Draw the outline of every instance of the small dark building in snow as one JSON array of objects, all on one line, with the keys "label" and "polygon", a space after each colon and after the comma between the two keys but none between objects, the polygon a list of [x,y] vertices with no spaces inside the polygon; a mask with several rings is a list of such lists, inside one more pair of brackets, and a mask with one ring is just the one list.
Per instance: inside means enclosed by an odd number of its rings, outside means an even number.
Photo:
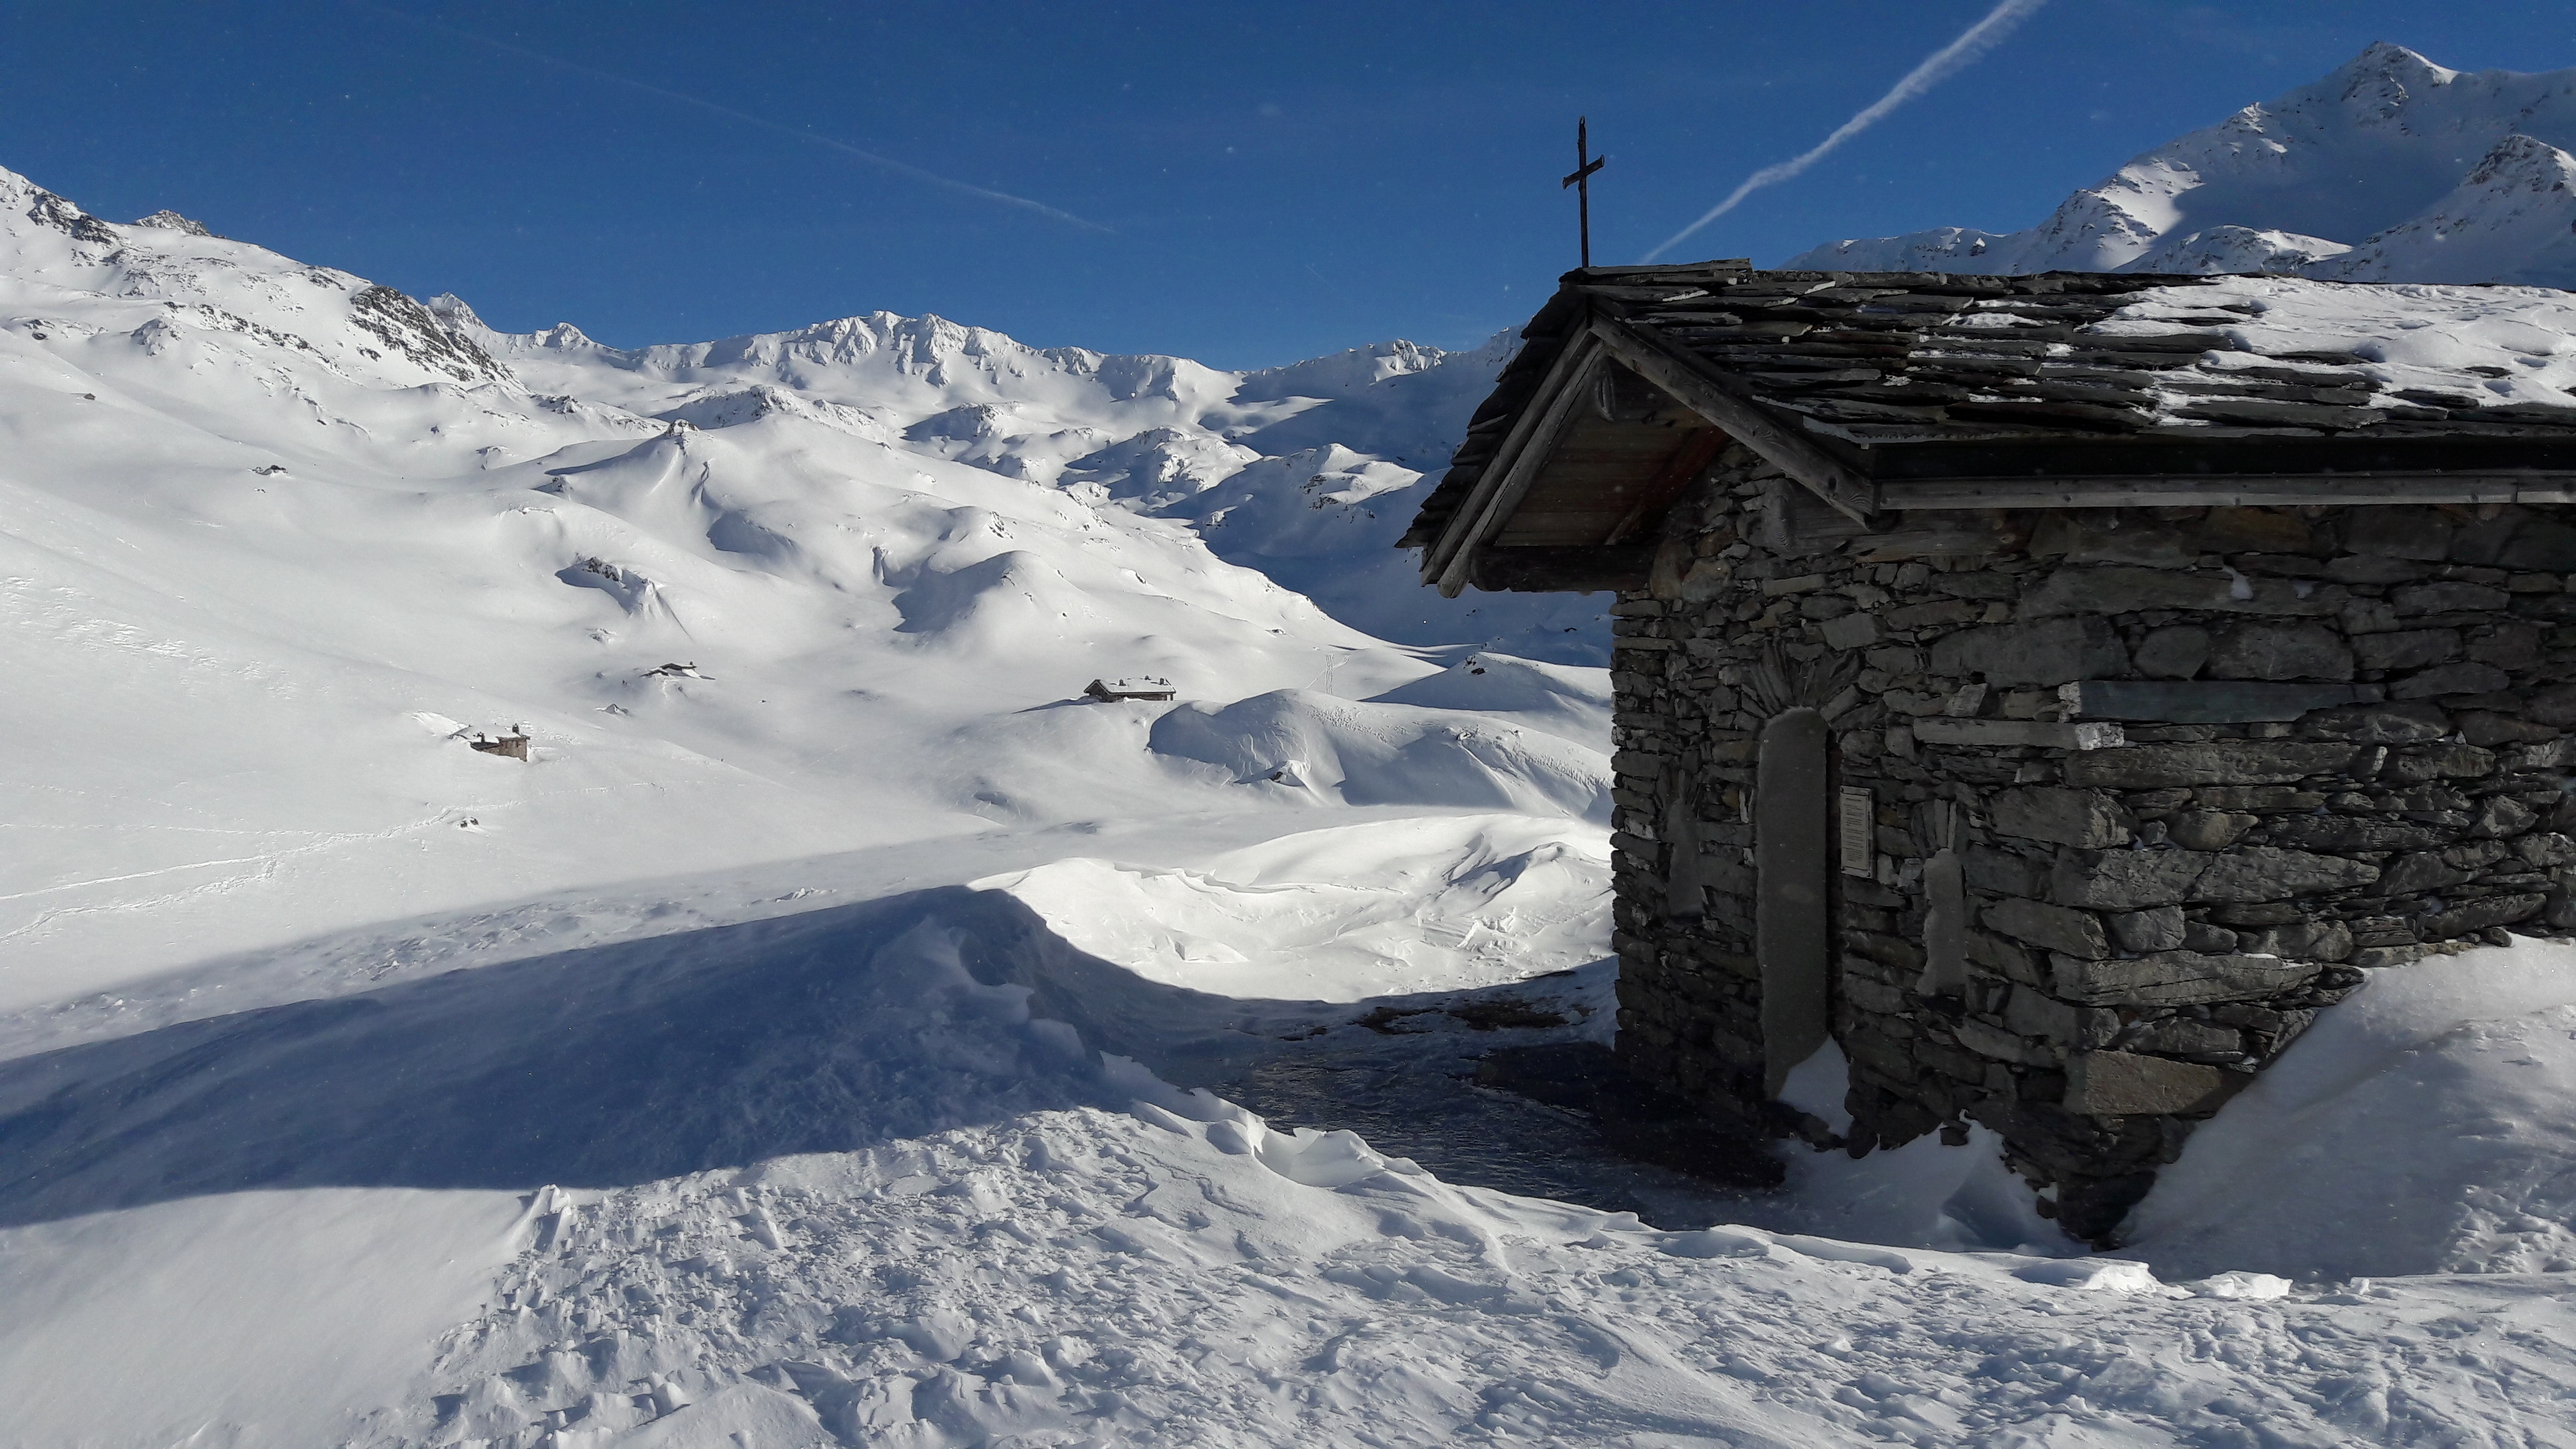
[{"label": "small dark building in snow", "polygon": [[1633,1072],[1697,1103],[1832,1146],[1828,1124],[1777,1101],[1787,1075],[1833,1040],[1847,1061],[1852,1152],[1984,1123],[2070,1234],[2107,1241],[2187,1135],[2372,969],[2514,933],[2575,933],[2576,575],[2576,297],[2532,289],[2377,287],[2256,278],[1790,273],[1720,264],[1576,271],[1538,315],[1407,539],[1440,589],[1614,590],[1618,1050]]}]

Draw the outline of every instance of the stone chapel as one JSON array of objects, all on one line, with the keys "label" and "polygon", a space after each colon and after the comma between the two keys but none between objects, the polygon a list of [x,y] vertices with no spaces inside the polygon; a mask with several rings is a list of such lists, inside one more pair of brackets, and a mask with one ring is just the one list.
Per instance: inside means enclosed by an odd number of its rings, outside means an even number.
[{"label": "stone chapel", "polygon": [[[2550,342],[2576,299],[2535,289],[2386,287],[2267,278],[1778,272],[1724,263],[1572,272],[1535,319],[1406,538],[1438,589],[1614,591],[1617,1050],[1632,1073],[1703,1108],[1857,1153],[1983,1123],[2066,1232],[2105,1244],[2190,1133],[2372,970],[2479,942],[2576,931],[2576,403]],[[1833,1042],[1848,1065],[1848,1133],[1778,1101],[1785,1078]]]}]

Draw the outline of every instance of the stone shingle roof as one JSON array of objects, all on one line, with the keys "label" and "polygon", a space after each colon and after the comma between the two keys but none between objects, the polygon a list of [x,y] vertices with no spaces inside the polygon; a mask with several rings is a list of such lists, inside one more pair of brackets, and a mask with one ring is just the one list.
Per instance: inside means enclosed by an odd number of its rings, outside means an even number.
[{"label": "stone shingle roof", "polygon": [[2199,474],[2436,473],[2576,468],[2576,296],[2544,289],[2335,284],[2266,277],[2171,277],[2070,273],[1988,277],[1947,274],[1757,271],[1740,262],[1677,267],[1599,268],[1571,273],[1537,316],[1402,545],[1419,546],[1438,538],[1568,344],[1598,317],[1611,317],[1706,365],[1760,411],[1812,442],[1857,477],[1875,481]]}]

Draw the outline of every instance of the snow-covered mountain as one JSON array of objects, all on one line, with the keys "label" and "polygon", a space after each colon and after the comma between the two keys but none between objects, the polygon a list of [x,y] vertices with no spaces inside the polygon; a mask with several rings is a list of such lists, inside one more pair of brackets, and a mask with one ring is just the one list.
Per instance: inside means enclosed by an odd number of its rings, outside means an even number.
[{"label": "snow-covered mountain", "polygon": [[[1471,351],[1451,353],[1398,340],[1271,369],[1228,373],[1175,357],[1107,355],[1077,348],[1032,348],[999,333],[935,318],[871,313],[784,332],[624,351],[599,345],[568,323],[525,335],[486,328],[463,300],[443,295],[428,310],[535,390],[708,428],[785,411],[916,452],[1064,491],[1096,506],[1187,521],[1220,557],[1264,572],[1322,604],[1334,617],[1386,640],[1419,645],[1469,644],[1562,663],[1606,664],[1605,598],[1480,594],[1452,601],[1425,595],[1393,546],[1517,342],[1508,332]],[[1367,485],[1355,489],[1335,481],[1347,461],[1366,469]]]},{"label": "snow-covered mountain", "polygon": [[[1262,373],[1220,372],[1183,359],[1036,348],[945,320],[876,314],[718,342],[616,350],[563,327],[499,334],[451,296],[428,302],[166,217],[111,224],[20,177],[0,172],[0,670],[0,717],[20,751],[0,775],[16,849],[0,860],[0,1010],[309,930],[551,887],[1110,815],[1394,801],[1533,811],[1596,832],[1607,740],[1575,743],[1500,715],[1368,701],[1497,642],[1585,665],[1605,651],[1601,598],[1440,602],[1411,585],[1393,542],[1424,483],[1414,467],[1353,447],[1441,448],[1501,359],[1390,343]],[[1147,706],[1064,707],[1092,678],[1156,677],[1217,715],[1182,753],[1156,748]],[[1265,455],[1265,431],[1338,409],[1352,442]],[[498,772],[466,743],[523,729],[537,769]]]},{"label": "snow-covered mountain", "polygon": [[2044,223],[2011,234],[1952,227],[1820,245],[1785,262],[1791,268],[1923,270],[1998,274],[2064,270],[2203,273],[2257,271],[2336,279],[2576,286],[2576,157],[2576,69],[2534,74],[2450,71],[2403,47],[2379,42],[2327,77],[2135,157],[2106,179],[2067,198]]}]

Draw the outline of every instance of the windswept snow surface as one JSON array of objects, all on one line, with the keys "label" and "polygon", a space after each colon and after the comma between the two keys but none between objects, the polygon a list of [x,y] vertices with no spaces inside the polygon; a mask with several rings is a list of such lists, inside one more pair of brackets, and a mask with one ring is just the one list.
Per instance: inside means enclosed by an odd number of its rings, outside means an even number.
[{"label": "windswept snow surface", "polygon": [[[1586,1119],[1472,1084],[1491,1047],[1608,1039],[1606,690],[1596,598],[1436,602],[1387,544],[1503,355],[1384,345],[1252,375],[1058,348],[885,313],[713,343],[617,351],[564,326],[527,337],[162,216],[120,227],[0,174],[0,855],[0,1445],[752,1446],[1395,1443],[2542,1444],[2576,1442],[2559,1271],[2571,1248],[2562,952],[2492,952],[2381,975],[2189,1148],[2122,1259],[2077,1257],[2002,1176],[1989,1143],[1792,1161],[1789,1193],[1746,1200],[1616,1157]],[[2432,290],[2394,369],[2451,345],[2515,351],[2509,383],[2556,379],[2557,348]],[[1091,677],[1173,678],[1177,701],[1077,702]],[[2246,325],[2343,326],[2293,288]],[[1821,1054],[1796,1089],[1828,1112],[1839,1087]],[[526,736],[526,762],[470,745]]]},{"label": "windswept snow surface", "polygon": [[1576,823],[1513,815],[1427,818],[1402,825],[1346,826],[1285,836],[1210,859],[1202,869],[1158,869],[1076,857],[981,883],[1024,900],[1070,943],[1151,980],[1236,997],[1357,1001],[1379,996],[1499,985],[1574,967],[1595,959],[1610,928],[1607,843]]},{"label": "windswept snow surface", "polygon": [[[98,1039],[0,1063],[0,1120],[15,1173],[0,1195],[2,1285],[50,1312],[0,1317],[16,1443],[219,1443],[726,1445],[1493,1442],[1633,1444],[2563,1444],[2576,1436],[2562,1388],[2576,1361],[2561,1275],[2538,1273],[2301,1283],[2255,1271],[2184,1273],[2004,1239],[1961,1251],[1837,1241],[1784,1224],[1651,1229],[1634,1217],[1450,1184],[1343,1131],[1286,1131],[1144,1068],[1140,1055],[1204,1072],[1376,1037],[1343,1006],[1222,996],[1156,983],[1070,946],[1009,894],[950,888],[523,959],[318,1001]],[[2327,1139],[2394,1155],[2428,1145],[2384,1106],[2417,1080],[2335,1050],[2348,1082]],[[2221,1165],[2238,1207],[2278,1197],[2301,1167],[2245,1154]],[[2397,1046],[2461,1005],[2390,995],[2374,1031]],[[398,1308],[325,1347],[354,1277]],[[188,1367],[139,1382],[121,1314]],[[284,1303],[268,1285],[281,1270],[317,1280]],[[2562,967],[2498,951],[2479,971]],[[266,1306],[283,1325],[244,1335],[239,1314]]]},{"label": "windswept snow surface", "polygon": [[2450,71],[2403,47],[2381,42],[2324,78],[2135,157],[2106,179],[2069,197],[2039,226],[2007,234],[1950,226],[1896,236],[1838,241],[1790,258],[1786,267],[2011,274],[2063,270],[2205,273],[2255,271],[2347,280],[2576,286],[2576,156],[2576,69],[2534,74]]}]

